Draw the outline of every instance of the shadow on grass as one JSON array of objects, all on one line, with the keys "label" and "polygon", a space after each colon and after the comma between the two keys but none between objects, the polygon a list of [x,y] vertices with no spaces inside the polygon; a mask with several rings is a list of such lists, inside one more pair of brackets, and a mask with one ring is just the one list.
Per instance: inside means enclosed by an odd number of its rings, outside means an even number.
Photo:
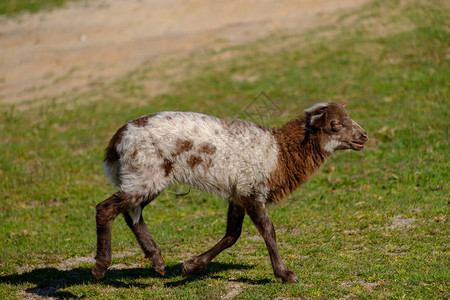
[{"label": "shadow on grass", "polygon": [[[71,270],[59,270],[52,267],[33,270],[25,273],[0,276],[0,283],[18,286],[25,284],[32,284],[36,286],[25,290],[26,293],[44,297],[51,297],[59,299],[73,298],[78,299],[85,298],[85,295],[79,296],[62,290],[72,286],[94,284],[91,273],[91,269],[85,268],[75,268]],[[164,280],[181,277],[181,264],[176,264],[171,266],[166,266],[165,271],[165,276],[163,277],[152,268],[144,268],[116,269],[108,270],[105,277],[99,284],[116,288],[148,288],[152,284],[145,284],[133,281],[140,278],[159,278]],[[177,287],[189,282],[199,280],[205,277],[227,279],[213,274],[233,269],[247,270],[253,267],[239,264],[221,263],[211,262],[206,269],[194,275],[172,282],[166,283],[165,287]],[[131,280],[130,283],[125,282]]]},{"label": "shadow on grass", "polygon": [[254,280],[243,277],[241,277],[237,279],[228,279],[227,277],[223,276],[213,276],[212,277],[210,273],[205,272],[204,274],[200,274],[187,277],[181,279],[173,282],[169,282],[165,284],[164,283],[164,287],[168,287],[169,288],[174,287],[178,287],[190,282],[201,280],[204,278],[210,278],[222,280],[227,280],[231,282],[240,282],[245,283],[249,285],[262,285],[272,283],[275,281],[268,279],[264,279]]},{"label": "shadow on grass", "polygon": [[[227,271],[233,269],[245,270],[249,270],[253,268],[253,266],[243,265],[239,264],[225,263],[221,263],[211,262],[205,269],[194,273],[188,276],[176,281],[169,282],[163,285],[166,287],[176,287],[181,286],[189,282],[201,280],[204,278],[211,278],[223,280],[236,281],[245,282],[251,284],[263,284],[271,282],[270,280],[263,280],[253,281],[249,279],[240,278],[239,280],[228,280],[230,279],[226,276],[215,275],[223,271]],[[181,269],[181,264],[178,264],[179,268]],[[172,277],[178,277],[180,273],[177,273],[177,276]]]}]

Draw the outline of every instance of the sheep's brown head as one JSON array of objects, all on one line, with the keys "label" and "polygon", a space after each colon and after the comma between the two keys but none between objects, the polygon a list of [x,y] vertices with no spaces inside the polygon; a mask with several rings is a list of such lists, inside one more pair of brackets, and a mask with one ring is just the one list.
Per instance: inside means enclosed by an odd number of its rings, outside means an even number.
[{"label": "sheep's brown head", "polygon": [[364,149],[364,143],[368,141],[368,137],[366,131],[358,124],[350,118],[345,109],[347,102],[344,100],[338,103],[319,103],[305,110],[307,124],[308,128],[318,135],[323,150],[330,154],[337,150],[352,149],[358,151]]}]

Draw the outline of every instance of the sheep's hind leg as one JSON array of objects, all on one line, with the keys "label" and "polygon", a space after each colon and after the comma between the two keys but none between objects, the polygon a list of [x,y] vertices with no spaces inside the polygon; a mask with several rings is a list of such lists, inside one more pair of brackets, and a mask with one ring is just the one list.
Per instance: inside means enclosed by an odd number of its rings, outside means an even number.
[{"label": "sheep's hind leg", "polygon": [[[152,263],[153,268],[162,275],[164,275],[165,262],[162,257],[160,248],[150,233],[143,219],[142,215],[142,211],[146,204],[148,204],[151,200],[143,204],[126,212],[124,212],[124,216],[127,224],[133,232],[139,244],[145,255]],[[150,198],[154,199],[155,197]]]},{"label": "sheep's hind leg", "polygon": [[227,248],[231,247],[238,239],[241,233],[243,221],[245,216],[245,212],[244,208],[230,201],[227,218],[227,227],[225,236],[213,247],[209,250],[202,254],[198,256],[194,257],[190,260],[183,263],[182,268],[182,276],[186,276],[196,271],[200,270],[204,268],[220,253]]},{"label": "sheep's hind leg", "polygon": [[96,207],[96,215],[97,237],[97,244],[96,265],[92,271],[93,277],[96,282],[103,278],[107,270],[111,263],[112,258],[111,245],[111,233],[114,220],[121,212],[128,210],[131,206],[129,199],[122,199],[117,193],[112,195],[112,196],[101,202]]}]

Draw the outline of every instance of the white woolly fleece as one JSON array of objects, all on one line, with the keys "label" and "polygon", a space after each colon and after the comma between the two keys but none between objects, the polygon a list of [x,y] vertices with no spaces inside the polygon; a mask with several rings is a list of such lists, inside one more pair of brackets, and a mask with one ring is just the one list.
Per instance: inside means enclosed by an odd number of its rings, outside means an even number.
[{"label": "white woolly fleece", "polygon": [[[137,126],[130,122],[122,134],[122,139],[116,150],[120,155],[120,161],[114,165],[104,163],[105,173],[113,185],[118,187],[119,191],[135,197],[136,201],[148,195],[155,196],[174,181],[184,183],[205,191],[217,194],[231,201],[238,201],[241,197],[256,193],[260,194],[260,199],[264,199],[268,191],[267,183],[270,173],[277,167],[278,153],[278,147],[275,139],[271,131],[263,129],[252,123],[240,120],[228,121],[197,113],[169,112],[161,112],[149,117],[146,126]],[[180,146],[183,142],[189,146],[180,151]],[[169,171],[163,167],[170,163]]]}]

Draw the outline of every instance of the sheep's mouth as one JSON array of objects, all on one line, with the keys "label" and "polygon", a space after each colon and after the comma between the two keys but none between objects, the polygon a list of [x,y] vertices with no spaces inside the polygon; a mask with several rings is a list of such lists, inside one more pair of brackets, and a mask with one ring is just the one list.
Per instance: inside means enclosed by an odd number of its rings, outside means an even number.
[{"label": "sheep's mouth", "polygon": [[350,143],[353,149],[356,150],[362,150],[364,147],[364,142],[355,141],[351,141]]}]

